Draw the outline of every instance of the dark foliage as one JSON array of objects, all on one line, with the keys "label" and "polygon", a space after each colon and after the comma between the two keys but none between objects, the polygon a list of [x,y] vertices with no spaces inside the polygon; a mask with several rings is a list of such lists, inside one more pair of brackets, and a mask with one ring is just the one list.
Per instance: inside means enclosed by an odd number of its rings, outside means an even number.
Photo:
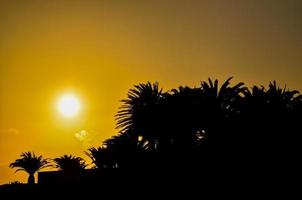
[{"label": "dark foliage", "polygon": [[[271,82],[267,88],[255,86],[249,89],[242,82],[231,86],[229,77],[220,87],[217,80],[202,81],[199,87],[190,87],[184,86],[164,92],[157,83],[150,83],[135,85],[133,89],[129,90],[127,99],[122,100],[122,104],[116,116],[118,134],[103,142],[101,147],[91,147],[86,153],[91,159],[95,169],[86,174],[93,176],[93,181],[110,186],[109,182],[130,187],[129,182],[134,180],[138,184],[130,185],[134,188],[142,188],[147,189],[151,187],[143,187],[146,184],[157,183],[152,188],[158,185],[173,186],[177,187],[177,183],[186,183],[192,180],[198,181],[197,186],[209,186],[214,182],[225,186],[232,181],[237,184],[257,181],[258,185],[270,183],[286,184],[300,169],[301,136],[302,96],[298,91],[279,87],[275,81]],[[78,169],[85,169],[86,165],[79,158],[64,156],[62,160],[73,162],[65,166],[72,166]],[[64,165],[57,160],[58,167],[64,170]],[[23,165],[11,165],[21,167],[27,170]],[[81,183],[83,177],[78,177]]]},{"label": "dark foliage", "polygon": [[12,163],[8,166],[11,168],[17,168],[16,172],[20,171],[24,171],[28,173],[29,174],[28,183],[29,184],[34,184],[35,182],[34,178],[34,174],[38,171],[42,169],[50,166],[49,163],[48,159],[45,159],[41,156],[36,156],[35,153],[31,152],[25,152],[21,154],[20,159],[14,160],[16,161]]},{"label": "dark foliage", "polygon": [[202,171],[210,171],[216,175],[220,173],[224,175],[254,169],[250,174],[244,173],[251,178],[255,175],[272,168],[268,175],[273,171],[280,170],[280,162],[296,163],[298,154],[300,150],[300,139],[301,131],[298,127],[301,122],[301,104],[302,98],[298,91],[280,88],[275,81],[270,83],[268,88],[254,86],[250,90],[241,83],[231,86],[230,82],[232,78],[228,78],[219,88],[218,80],[202,81],[200,87],[181,87],[165,92],[159,88],[158,83],[139,84],[129,91],[128,98],[122,101],[122,105],[116,116],[119,135],[105,141],[103,147],[98,149],[90,149],[90,155],[97,166],[98,160],[102,160],[102,166],[124,170],[135,169],[153,177],[151,171],[162,176],[175,170],[179,174],[183,173],[195,175],[200,175]]},{"label": "dark foliage", "polygon": [[66,173],[79,173],[84,170],[87,166],[87,165],[84,160],[80,157],[76,157],[71,155],[66,155],[59,157],[52,160],[55,162],[55,167],[62,171]]}]

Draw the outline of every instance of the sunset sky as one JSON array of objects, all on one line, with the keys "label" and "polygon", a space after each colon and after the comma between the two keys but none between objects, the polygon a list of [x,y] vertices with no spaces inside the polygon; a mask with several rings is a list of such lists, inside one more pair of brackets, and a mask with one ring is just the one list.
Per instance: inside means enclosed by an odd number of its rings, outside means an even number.
[{"label": "sunset sky", "polygon": [[[120,104],[119,100],[125,98],[128,90],[135,84],[148,81],[158,81],[166,90],[181,85],[198,86],[200,82],[208,77],[217,78],[222,81],[230,76],[234,76],[234,82],[243,80],[249,87],[253,84],[267,85],[270,80],[277,80],[283,88],[285,84],[290,88],[302,91],[302,0],[152,0],[72,0],[68,1],[60,0],[0,0],[0,184],[15,180],[26,181],[26,174],[21,172],[14,175],[14,170],[8,168],[9,163],[15,160],[24,151],[33,151],[46,157],[60,156],[64,154],[72,154],[84,157],[83,151],[92,146],[100,145],[102,141],[116,133],[114,117]],[[81,104],[78,113],[71,117],[64,116],[58,109],[59,100],[66,94],[73,94]]]}]

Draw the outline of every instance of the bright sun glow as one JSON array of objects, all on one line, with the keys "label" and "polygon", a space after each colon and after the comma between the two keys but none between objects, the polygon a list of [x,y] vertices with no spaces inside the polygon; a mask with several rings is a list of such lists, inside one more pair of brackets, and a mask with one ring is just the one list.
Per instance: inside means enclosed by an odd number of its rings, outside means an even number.
[{"label": "bright sun glow", "polygon": [[73,95],[69,95],[71,94],[67,95],[66,95],[61,98],[60,99],[58,103],[58,108],[61,114],[66,117],[72,117],[76,115],[79,111],[80,107],[80,103],[78,99]]}]

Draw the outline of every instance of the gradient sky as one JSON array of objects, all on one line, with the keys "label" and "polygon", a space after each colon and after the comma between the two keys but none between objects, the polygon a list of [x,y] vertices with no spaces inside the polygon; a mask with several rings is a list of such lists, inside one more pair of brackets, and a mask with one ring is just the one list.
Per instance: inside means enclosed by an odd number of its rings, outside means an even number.
[{"label": "gradient sky", "polygon": [[[223,80],[230,76],[235,76],[234,81],[243,81],[247,84],[267,85],[270,80],[276,79],[282,87],[286,83],[289,88],[302,90],[302,0],[211,0],[207,1],[197,0],[156,0],[150,1],[104,0],[94,1],[64,0],[34,1],[0,0],[0,184],[15,180],[26,181],[23,173],[14,175],[14,170],[8,168],[8,164],[16,159],[22,151],[32,150],[47,157],[61,156],[66,153],[84,157],[83,151],[92,145],[99,145],[101,141],[116,133],[114,116],[119,105],[119,100],[126,97],[127,90],[134,84],[147,81],[159,81],[162,86],[167,89],[181,85],[197,86],[201,80],[211,77]],[[72,92],[80,98],[82,109],[78,116],[70,119],[62,118],[55,107],[59,97],[68,92]]]}]

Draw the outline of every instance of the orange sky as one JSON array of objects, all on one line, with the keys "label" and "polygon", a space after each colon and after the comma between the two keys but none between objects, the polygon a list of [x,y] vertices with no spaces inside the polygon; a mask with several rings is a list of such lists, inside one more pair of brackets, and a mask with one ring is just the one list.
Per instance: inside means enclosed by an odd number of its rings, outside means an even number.
[{"label": "orange sky", "polygon": [[[210,76],[221,80],[234,75],[236,81],[243,81],[250,85],[254,83],[267,85],[268,81],[276,79],[282,86],[286,83],[290,88],[302,90],[302,54],[302,1],[298,0],[219,0],[200,1],[188,0],[155,0],[151,1],[102,0],[96,1],[82,0],[23,1],[9,0],[0,0],[0,7],[0,184],[15,180],[25,181],[23,173],[14,175],[8,164],[17,158],[22,151],[33,150],[47,157],[59,156],[67,153],[83,156],[83,151],[92,145],[99,145],[101,141],[116,133],[114,115],[120,105],[118,101],[126,96],[127,91],[135,83],[158,80],[167,89],[184,84],[193,86]],[[80,98],[82,108],[78,116],[68,119],[62,118],[55,107],[59,97],[71,91]],[[84,139],[75,136],[81,131],[86,134]]]}]

